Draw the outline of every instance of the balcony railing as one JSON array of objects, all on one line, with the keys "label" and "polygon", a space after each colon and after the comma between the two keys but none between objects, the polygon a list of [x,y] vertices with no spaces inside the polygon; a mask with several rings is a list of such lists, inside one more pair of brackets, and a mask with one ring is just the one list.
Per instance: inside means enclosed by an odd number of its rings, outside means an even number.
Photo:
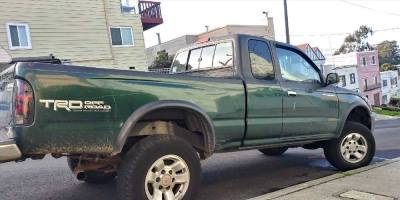
[{"label": "balcony railing", "polygon": [[379,83],[377,84],[371,85],[367,85],[364,89],[364,91],[370,91],[381,88],[381,84]]},{"label": "balcony railing", "polygon": [[141,16],[141,18],[144,30],[147,30],[163,23],[163,20],[161,11],[161,7],[160,2],[146,1],[139,1],[139,13]]}]

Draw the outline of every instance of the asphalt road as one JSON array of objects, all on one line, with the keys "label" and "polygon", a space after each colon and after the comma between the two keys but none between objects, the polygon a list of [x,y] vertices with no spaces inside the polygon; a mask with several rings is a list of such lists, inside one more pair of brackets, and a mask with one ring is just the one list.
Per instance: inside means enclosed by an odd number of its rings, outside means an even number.
[{"label": "asphalt road", "polygon": [[[335,169],[331,167],[324,158],[322,150],[304,150],[299,148],[289,150],[284,156],[276,158],[267,157],[256,151],[249,151],[221,154],[217,154],[202,163],[203,171],[203,180],[202,187],[198,200],[240,200],[254,197],[290,186],[336,173]],[[47,158],[41,161],[28,161],[21,163],[6,163],[0,165],[0,200],[19,200],[23,199],[36,200],[85,200],[90,199],[105,200],[116,199],[116,187],[115,182],[103,185],[91,186],[77,181],[67,167],[66,159],[57,159]],[[400,120],[377,121],[375,134],[377,145],[377,150],[374,162],[400,157]]]}]

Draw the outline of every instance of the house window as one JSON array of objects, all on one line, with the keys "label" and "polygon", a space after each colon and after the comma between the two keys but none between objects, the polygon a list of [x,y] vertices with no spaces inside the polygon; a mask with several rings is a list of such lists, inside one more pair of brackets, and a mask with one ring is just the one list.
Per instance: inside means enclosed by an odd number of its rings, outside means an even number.
[{"label": "house window", "polygon": [[136,14],[139,12],[137,11],[138,1],[136,0],[121,0],[121,12],[124,14]]},{"label": "house window", "polygon": [[30,37],[29,26],[26,24],[8,23],[7,26],[7,30],[9,46],[11,50],[18,49],[32,49],[31,41]]},{"label": "house window", "polygon": [[363,66],[366,66],[366,58],[364,57],[362,58]]},{"label": "house window", "polygon": [[375,56],[372,56],[371,61],[373,66],[374,65],[376,64]]},{"label": "house window", "polygon": [[386,87],[388,83],[388,81],[387,80],[383,80],[383,87]]},{"label": "house window", "polygon": [[396,78],[392,78],[391,81],[391,86],[392,88],[397,87],[397,78],[395,77]]},{"label": "house window", "polygon": [[377,76],[373,77],[375,78],[375,85],[378,85],[378,80]]},{"label": "house window", "polygon": [[339,76],[339,79],[342,87],[346,87],[346,78],[343,74],[342,76]]},{"label": "house window", "polygon": [[388,99],[387,95],[384,95],[382,96],[383,104],[387,104],[388,103]]},{"label": "house window", "polygon": [[112,45],[117,47],[120,46],[134,46],[134,40],[133,36],[132,29],[131,27],[113,27],[110,29],[111,31]]},{"label": "house window", "polygon": [[355,77],[355,73],[351,73],[350,76],[350,84],[355,84],[356,81]]},{"label": "house window", "polygon": [[364,83],[365,89],[368,89],[368,80],[366,79],[364,79]]}]

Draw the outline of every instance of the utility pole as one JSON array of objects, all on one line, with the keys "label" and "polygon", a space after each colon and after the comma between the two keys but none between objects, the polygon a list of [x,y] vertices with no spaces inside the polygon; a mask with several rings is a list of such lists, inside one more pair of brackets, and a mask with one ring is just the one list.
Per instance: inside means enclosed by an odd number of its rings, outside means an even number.
[{"label": "utility pole", "polygon": [[156,33],[158,41],[158,45],[160,45],[162,43],[161,38],[161,37],[160,33]]},{"label": "utility pole", "polygon": [[287,0],[284,0],[284,9],[285,19],[286,35],[286,43],[289,44],[290,44],[289,28],[288,16],[287,5]]}]

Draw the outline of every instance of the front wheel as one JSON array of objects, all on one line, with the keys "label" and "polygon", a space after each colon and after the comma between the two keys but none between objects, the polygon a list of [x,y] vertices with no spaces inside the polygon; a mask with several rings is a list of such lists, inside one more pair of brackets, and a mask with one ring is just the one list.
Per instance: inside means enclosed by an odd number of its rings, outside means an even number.
[{"label": "front wheel", "polygon": [[121,200],[140,200],[144,199],[153,200],[171,200],[192,199],[196,191],[200,186],[201,174],[201,167],[199,157],[194,148],[187,142],[177,137],[176,136],[149,136],[141,140],[131,148],[124,157],[118,172],[117,187],[119,198]]},{"label": "front wheel", "polygon": [[374,156],[375,152],[375,141],[373,136],[370,130],[361,123],[353,122],[347,122],[344,128],[341,136],[337,139],[328,142],[324,148],[324,152],[327,159],[333,166],[340,170],[345,171],[354,169],[362,167],[368,165],[372,160]]}]

